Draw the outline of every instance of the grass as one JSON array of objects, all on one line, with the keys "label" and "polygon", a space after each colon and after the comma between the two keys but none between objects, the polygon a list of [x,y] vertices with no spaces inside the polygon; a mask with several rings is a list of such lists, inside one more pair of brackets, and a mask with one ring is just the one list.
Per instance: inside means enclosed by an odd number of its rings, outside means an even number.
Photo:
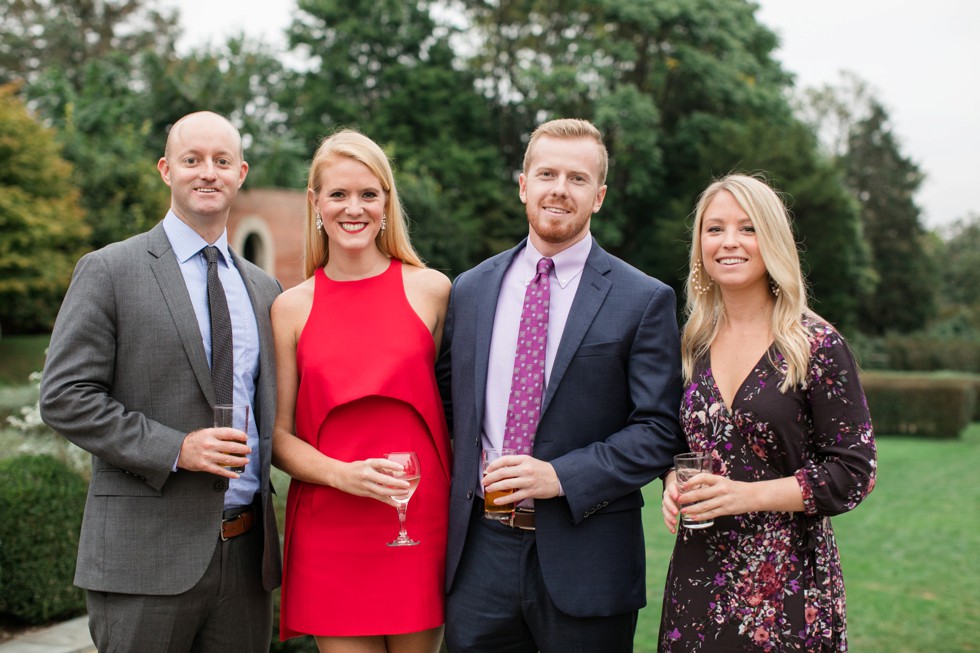
[{"label": "grass", "polygon": [[[917,653],[923,651],[963,652],[980,651],[977,629],[980,622],[980,532],[980,484],[973,479],[980,464],[980,423],[975,423],[957,440],[927,440],[886,436],[878,438],[879,470],[876,489],[856,510],[832,519],[841,555],[847,597],[849,649],[863,653]],[[655,653],[666,571],[674,539],[664,528],[659,513],[659,482],[646,488],[645,524],[647,531],[648,607],[641,611],[635,641],[635,653]]]},{"label": "grass", "polygon": [[42,369],[46,351],[50,339],[50,335],[16,336],[5,335],[0,340],[0,386],[17,386],[27,383],[31,373]]},{"label": "grass", "polygon": [[[980,423],[974,423],[956,440],[931,440],[886,436],[878,438],[879,470],[876,490],[854,511],[833,519],[841,555],[847,594],[850,649],[861,653],[980,652],[980,641],[976,638],[980,615],[980,484],[973,479],[980,464]],[[638,653],[655,653],[665,576],[674,540],[663,526],[659,513],[660,483],[653,483],[645,490],[647,501],[643,514],[647,533],[647,567],[648,607],[640,612],[634,650]],[[64,440],[49,432],[26,437],[0,422],[0,458],[28,448],[71,460],[77,457]],[[0,413],[9,412],[35,400],[36,387],[23,383],[17,387],[0,387]],[[278,492],[278,518],[283,519],[288,477],[274,469],[274,482]],[[0,368],[6,368],[7,358],[0,358]]]}]

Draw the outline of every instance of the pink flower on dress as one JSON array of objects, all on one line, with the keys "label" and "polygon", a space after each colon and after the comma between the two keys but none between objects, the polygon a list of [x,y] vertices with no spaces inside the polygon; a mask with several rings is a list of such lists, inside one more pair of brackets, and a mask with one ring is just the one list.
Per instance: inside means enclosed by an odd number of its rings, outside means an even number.
[{"label": "pink flower on dress", "polygon": [[756,643],[761,644],[765,644],[769,639],[769,632],[763,626],[759,626],[755,631],[753,635],[753,639]]},{"label": "pink flower on dress", "polygon": [[816,621],[818,614],[817,608],[813,607],[807,607],[805,610],[805,619],[807,624],[812,624]]}]

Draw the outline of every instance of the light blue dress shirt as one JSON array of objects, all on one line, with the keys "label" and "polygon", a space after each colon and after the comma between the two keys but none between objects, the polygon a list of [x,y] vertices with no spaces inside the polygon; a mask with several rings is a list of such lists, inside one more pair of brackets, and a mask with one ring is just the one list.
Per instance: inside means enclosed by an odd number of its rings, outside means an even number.
[{"label": "light blue dress shirt", "polygon": [[[228,250],[226,230],[214,244],[222,254],[218,266],[219,277],[224,288],[231,318],[233,335],[234,379],[233,400],[235,404],[249,405],[248,445],[251,449],[248,465],[239,479],[231,479],[225,497],[225,508],[249,505],[260,488],[260,450],[254,410],[256,381],[259,371],[259,335],[253,307],[243,278],[233,263]],[[202,249],[209,244],[196,232],[169,210],[163,226],[178,261],[197,319],[207,359],[211,361],[211,334],[209,309],[207,297],[207,261]],[[201,428],[212,425],[202,423]]]}]

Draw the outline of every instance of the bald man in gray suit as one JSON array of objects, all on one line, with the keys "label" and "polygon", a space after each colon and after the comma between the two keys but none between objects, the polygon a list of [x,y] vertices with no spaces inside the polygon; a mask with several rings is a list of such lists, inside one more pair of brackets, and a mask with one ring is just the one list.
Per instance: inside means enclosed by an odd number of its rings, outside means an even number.
[{"label": "bald man in gray suit", "polygon": [[[272,625],[271,592],[280,582],[280,554],[269,480],[275,385],[269,307],[282,289],[273,278],[229,250],[225,228],[231,206],[248,171],[239,133],[224,117],[200,111],[181,118],[170,130],[165,155],[157,162],[162,179],[171,189],[171,210],[152,230],[86,255],[78,263],[53,332],[41,388],[42,419],[58,432],[92,454],[92,473],[80,539],[75,584],[86,589],[91,633],[99,651],[156,652],[201,651],[268,651]],[[211,379],[211,335],[205,246],[217,247],[217,269],[230,313],[233,350],[233,402],[250,404],[254,418],[244,441],[240,431],[211,427],[217,390]],[[238,455],[248,457],[244,473],[230,471]]]}]

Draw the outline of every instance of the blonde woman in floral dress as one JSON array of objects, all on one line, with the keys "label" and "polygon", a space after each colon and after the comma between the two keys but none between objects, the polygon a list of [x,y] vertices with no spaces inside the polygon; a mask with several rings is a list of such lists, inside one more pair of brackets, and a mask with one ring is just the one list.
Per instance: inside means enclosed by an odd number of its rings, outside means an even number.
[{"label": "blonde woman in floral dress", "polygon": [[[687,294],[688,319],[681,343],[686,388],[680,418],[691,450],[711,452],[714,472],[692,478],[682,501],[673,471],[664,479],[663,516],[669,531],[678,533],[666,584],[658,648],[664,652],[779,651],[847,651],[843,577],[830,517],[854,509],[875,486],[876,453],[871,421],[854,360],[840,333],[807,307],[805,288],[787,211],[777,194],[757,177],[730,175],[708,186],[696,206]],[[678,528],[678,510],[688,518],[714,520],[713,526],[701,529]]]}]

